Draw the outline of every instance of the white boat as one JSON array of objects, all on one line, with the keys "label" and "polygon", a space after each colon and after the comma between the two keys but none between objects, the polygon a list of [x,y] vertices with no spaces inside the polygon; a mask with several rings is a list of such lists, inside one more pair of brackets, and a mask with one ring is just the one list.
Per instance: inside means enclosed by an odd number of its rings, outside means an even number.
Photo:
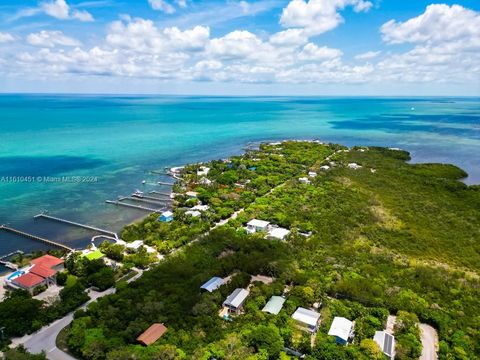
[{"label": "white boat", "polygon": [[145,193],[137,189],[132,195],[134,197],[143,198],[144,194]]}]

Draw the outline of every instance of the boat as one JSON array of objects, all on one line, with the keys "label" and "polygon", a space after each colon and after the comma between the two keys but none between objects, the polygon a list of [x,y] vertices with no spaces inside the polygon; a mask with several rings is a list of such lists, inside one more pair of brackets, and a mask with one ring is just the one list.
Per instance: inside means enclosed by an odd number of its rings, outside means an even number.
[{"label": "boat", "polygon": [[134,197],[143,198],[144,196],[144,192],[141,191],[137,189],[132,195],[132,197]]}]

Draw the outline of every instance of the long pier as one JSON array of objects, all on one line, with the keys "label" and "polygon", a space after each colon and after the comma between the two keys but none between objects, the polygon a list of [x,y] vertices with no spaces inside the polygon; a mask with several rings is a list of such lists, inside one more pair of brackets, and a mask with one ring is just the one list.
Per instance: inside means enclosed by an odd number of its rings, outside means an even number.
[{"label": "long pier", "polygon": [[156,194],[162,196],[170,197],[171,195],[171,193],[160,192],[158,191],[153,190],[153,191],[148,192],[151,194]]},{"label": "long pier", "polygon": [[129,200],[143,202],[150,204],[157,205],[163,205],[159,203],[164,203],[169,201],[165,199],[162,200],[162,199],[149,200],[148,198],[144,197],[137,197],[131,196],[133,197],[127,197],[126,200]]},{"label": "long pier", "polygon": [[174,184],[172,183],[164,182],[160,181],[156,182],[160,185],[170,186],[174,186]]},{"label": "long pier", "polygon": [[144,199],[151,200],[159,202],[167,202],[172,200],[170,199],[158,198],[150,196],[144,195],[142,196],[131,196],[138,199]]},{"label": "long pier", "polygon": [[54,247],[58,247],[68,251],[73,251],[74,249],[66,245],[50,240],[31,234],[27,233],[23,231],[12,228],[5,225],[0,225],[0,230],[4,230],[11,233],[33,240],[41,242]]},{"label": "long pier", "polygon": [[143,210],[156,213],[164,211],[161,209],[157,209],[149,208],[144,206],[131,204],[122,202],[122,201],[117,200],[117,201],[108,200],[104,201],[109,204],[118,205],[136,209]]},{"label": "long pier", "polygon": [[42,218],[63,223],[93,231],[102,233],[113,237],[118,238],[118,235],[114,232],[96,227],[72,221],[45,214],[46,213],[42,213],[34,216],[35,219]]},{"label": "long pier", "polygon": [[19,254],[23,254],[23,251],[19,250],[16,250],[16,251],[0,256],[0,264],[4,266],[13,270],[17,270],[18,268],[19,267],[15,264],[11,262],[4,260],[14,255]]}]

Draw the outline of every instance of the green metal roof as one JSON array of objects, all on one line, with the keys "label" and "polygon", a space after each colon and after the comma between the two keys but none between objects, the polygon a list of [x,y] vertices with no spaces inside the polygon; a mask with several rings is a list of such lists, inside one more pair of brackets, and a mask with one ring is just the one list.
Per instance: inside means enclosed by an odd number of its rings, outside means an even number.
[{"label": "green metal roof", "polygon": [[102,258],[105,256],[101,251],[97,249],[98,250],[96,250],[85,255],[84,256],[89,260],[94,260]]},{"label": "green metal roof", "polygon": [[282,308],[285,301],[285,298],[284,298],[280,296],[272,296],[268,302],[262,310],[263,312],[267,312],[276,315],[279,313]]}]

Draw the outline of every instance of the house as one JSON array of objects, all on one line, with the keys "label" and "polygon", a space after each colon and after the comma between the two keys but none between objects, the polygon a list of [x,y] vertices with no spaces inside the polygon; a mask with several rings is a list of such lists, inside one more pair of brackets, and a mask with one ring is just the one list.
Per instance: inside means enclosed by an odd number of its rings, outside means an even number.
[{"label": "house", "polygon": [[314,178],[317,176],[317,173],[313,171],[310,171],[308,174],[309,177]]},{"label": "house", "polygon": [[204,177],[199,180],[199,184],[206,185],[211,185],[212,183],[213,182],[209,179],[205,177]]},{"label": "house", "polygon": [[362,167],[362,166],[356,163],[350,163],[346,166],[348,166],[348,168],[356,170],[357,169],[363,168]]},{"label": "house", "polygon": [[223,303],[223,306],[228,309],[228,312],[232,313],[238,313],[241,309],[242,308],[245,301],[249,294],[249,291],[245,289],[239,288],[237,288],[231,293]]},{"label": "house", "polygon": [[310,180],[306,177],[302,177],[298,179],[300,183],[305,184],[310,184]]},{"label": "house", "polygon": [[166,331],[168,330],[166,326],[164,324],[160,323],[155,323],[152,325],[139,336],[137,337],[137,341],[146,346],[150,345],[156,342],[159,338],[163,336]]},{"label": "house", "polygon": [[139,251],[140,249],[144,244],[142,240],[135,240],[135,241],[128,243],[125,246],[126,248],[135,252]]},{"label": "house", "polygon": [[192,191],[188,191],[184,194],[188,197],[191,198],[197,198],[198,194],[197,192]]},{"label": "house", "polygon": [[30,262],[31,266],[19,276],[11,277],[7,285],[14,288],[20,288],[26,290],[32,294],[37,287],[45,285],[52,285],[56,283],[56,274],[64,269],[64,260],[48,254],[47,254],[35,259]]},{"label": "house", "polygon": [[376,331],[373,339],[379,346],[382,351],[389,359],[393,359],[394,357],[395,340],[393,335],[390,334],[385,331]]},{"label": "house", "polygon": [[161,214],[161,216],[157,219],[161,222],[169,222],[173,221],[173,213],[170,211],[166,211]]},{"label": "house", "polygon": [[292,316],[293,319],[296,320],[299,325],[303,328],[307,329],[309,332],[314,333],[317,331],[320,318],[320,314],[318,312],[308,309],[302,307],[298,307]]},{"label": "house", "polygon": [[320,167],[321,170],[325,170],[325,171],[330,169],[330,166],[328,165],[324,165]]},{"label": "house", "polygon": [[290,234],[290,230],[284,228],[278,227],[272,227],[269,231],[267,237],[271,239],[273,239],[284,240],[286,236],[287,236]]},{"label": "house", "polygon": [[247,232],[251,234],[251,233],[262,232],[266,232],[268,228],[269,224],[269,222],[261,220],[255,219],[251,219],[247,224]]},{"label": "house", "polygon": [[193,210],[189,210],[185,212],[185,215],[188,215],[193,217],[197,217],[201,216],[201,212],[199,211]]},{"label": "house", "polygon": [[212,278],[201,286],[201,289],[203,289],[209,292],[212,292],[220,287],[225,284],[225,282],[222,278],[216,277],[212,277]]},{"label": "house", "polygon": [[197,176],[207,176],[210,170],[210,168],[203,166],[201,166],[197,171]]},{"label": "house", "polygon": [[331,325],[328,335],[335,336],[337,344],[346,345],[353,336],[353,322],[343,317],[335,317]]},{"label": "house", "polygon": [[272,296],[262,310],[264,312],[266,312],[274,315],[278,315],[282,308],[284,303],[287,300],[283,297],[279,296]]}]

